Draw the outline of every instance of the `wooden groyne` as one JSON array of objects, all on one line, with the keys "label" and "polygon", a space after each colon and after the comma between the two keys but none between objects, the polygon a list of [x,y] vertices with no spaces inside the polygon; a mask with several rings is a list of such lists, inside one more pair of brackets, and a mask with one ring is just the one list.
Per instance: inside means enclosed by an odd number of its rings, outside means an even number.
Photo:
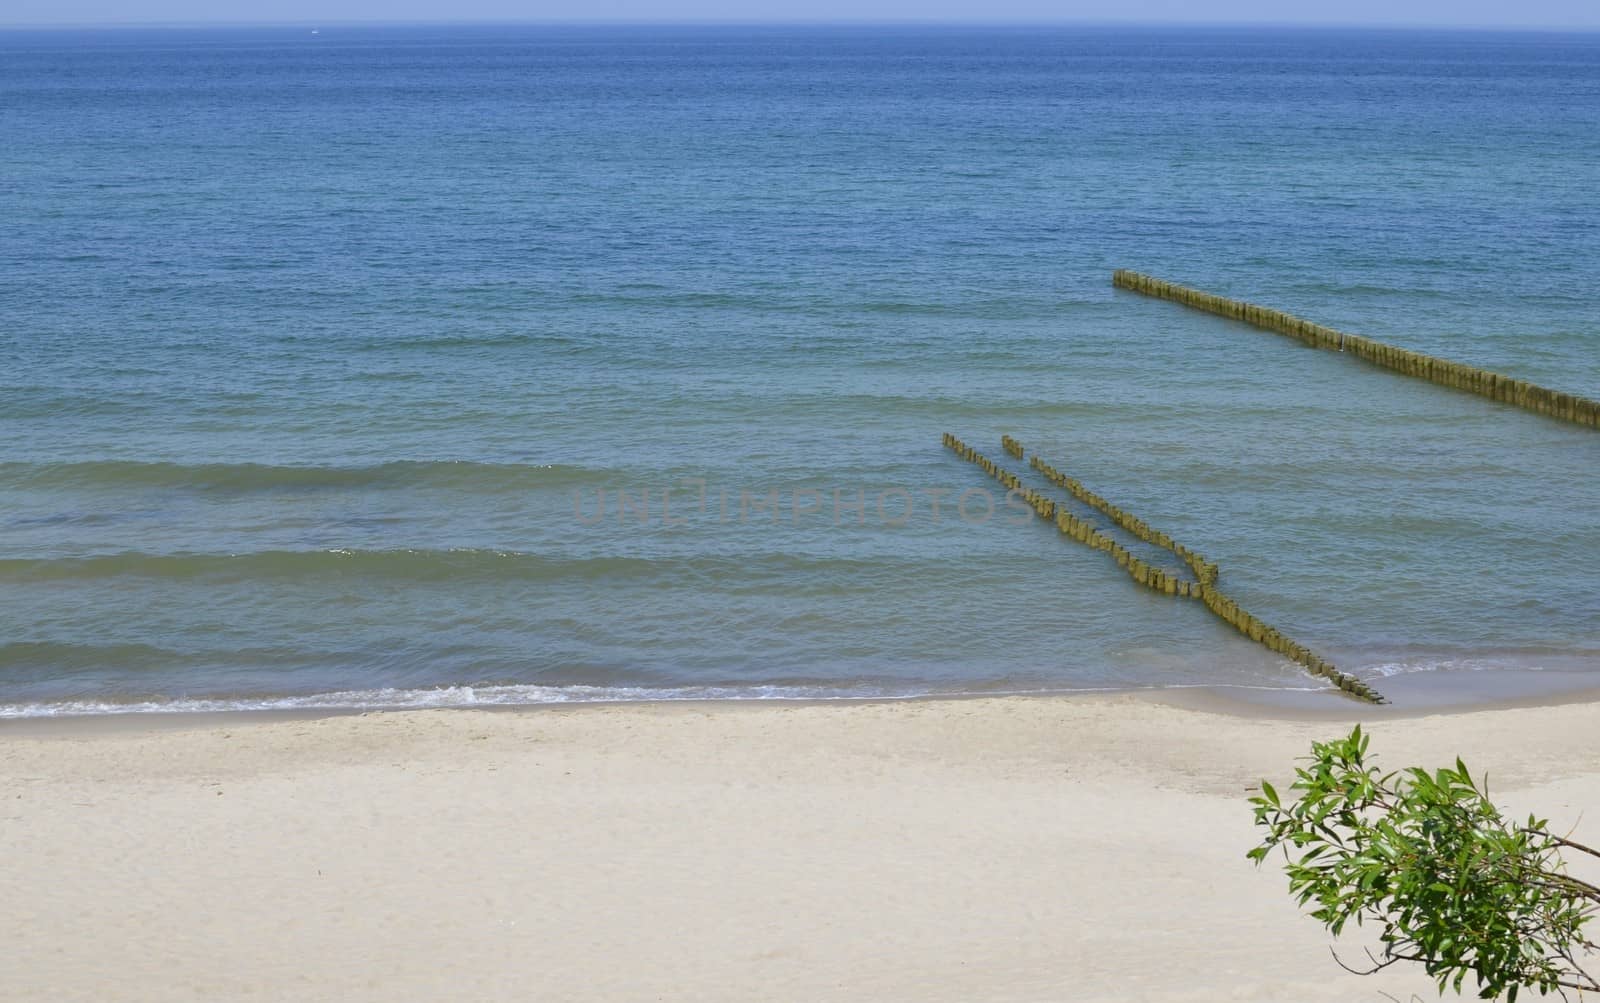
[{"label": "wooden groyne", "polygon": [[1547,416],[1600,429],[1600,402],[1573,394],[1564,393],[1479,368],[1423,354],[1329,328],[1265,306],[1229,299],[1125,269],[1113,273],[1113,283],[1116,287],[1167,300],[1298,339],[1307,345],[1348,354],[1376,366],[1451,388],[1463,390]]},{"label": "wooden groyne", "polygon": [[[1323,677],[1353,697],[1377,704],[1386,702],[1382,695],[1358,679],[1343,672],[1310,650],[1245,610],[1215,586],[1220,573],[1217,565],[1089,490],[1033,454],[1029,465],[1051,482],[1065,489],[1072,497],[1109,517],[1119,527],[1141,540],[1172,552],[1195,573],[1192,581],[1170,573],[1140,558],[1091,522],[1077,517],[1049,496],[1022,485],[1019,478],[948,432],[941,437],[944,445],[966,461],[974,463],[1009,490],[1017,492],[1040,517],[1053,522],[1062,536],[1108,554],[1136,583],[1162,594],[1199,599],[1209,611],[1250,639],[1303,666],[1311,674]],[[1001,444],[1007,453],[1018,458],[1025,453],[1020,443],[1006,435]]]},{"label": "wooden groyne", "polygon": [[[1217,564],[1208,561],[1201,555],[1174,541],[1166,534],[1151,528],[1141,520],[1085,488],[1080,482],[1065,475],[1034,453],[1029,465],[1048,480],[1069,492],[1073,497],[1106,515],[1120,527],[1139,539],[1172,552],[1189,567],[1195,576],[1195,597],[1199,596],[1198,587],[1215,582],[1218,572]],[[1179,595],[1189,594],[1180,588]]]}]

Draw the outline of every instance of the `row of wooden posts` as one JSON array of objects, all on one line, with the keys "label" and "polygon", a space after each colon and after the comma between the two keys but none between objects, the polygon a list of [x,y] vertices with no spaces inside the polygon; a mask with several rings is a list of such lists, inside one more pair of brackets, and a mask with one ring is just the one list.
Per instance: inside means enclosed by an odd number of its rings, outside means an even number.
[{"label": "row of wooden posts", "polygon": [[943,444],[954,451],[959,457],[975,464],[986,473],[993,477],[1009,490],[1024,491],[1018,478],[991,461],[986,457],[951,434],[946,432],[942,437]]},{"label": "row of wooden posts", "polygon": [[[950,433],[943,434],[943,444],[965,460],[974,463],[1008,489],[1016,492],[1043,518],[1053,521],[1063,536],[1109,554],[1138,584],[1164,594],[1201,599],[1207,609],[1250,639],[1302,665],[1311,673],[1327,679],[1347,694],[1374,703],[1385,703],[1384,697],[1363,682],[1347,674],[1242,608],[1237,602],[1216,588],[1219,566],[1090,491],[1034,454],[1029,464],[1045,478],[1065,489],[1075,498],[1106,515],[1119,526],[1140,539],[1173,552],[1196,574],[1193,582],[1176,576],[1132,554],[1127,548],[1087,520],[1080,519],[1047,495],[1022,485],[1020,479]],[[1019,458],[1026,452],[1018,441],[1006,435],[1001,442],[1006,453]]]},{"label": "row of wooden posts", "polygon": [[1217,564],[1208,561],[1201,555],[1178,543],[1165,533],[1155,530],[1138,518],[1116,506],[1086,488],[1079,481],[1066,476],[1034,453],[1029,465],[1048,480],[1069,492],[1073,497],[1106,515],[1119,526],[1141,540],[1171,551],[1193,570],[1197,586],[1214,583],[1218,573]]},{"label": "row of wooden posts", "polygon": [[1132,271],[1120,270],[1113,273],[1113,285],[1229,318],[1239,320],[1270,331],[1294,337],[1311,346],[1345,352],[1374,365],[1445,386],[1460,389],[1558,419],[1600,428],[1600,401],[1553,390],[1479,368],[1423,354],[1332,329],[1271,308],[1219,296]]}]

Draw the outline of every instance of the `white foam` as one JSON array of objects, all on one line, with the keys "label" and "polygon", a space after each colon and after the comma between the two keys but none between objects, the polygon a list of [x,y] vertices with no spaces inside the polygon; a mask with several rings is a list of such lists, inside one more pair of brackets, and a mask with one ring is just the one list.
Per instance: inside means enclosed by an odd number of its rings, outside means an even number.
[{"label": "white foam", "polygon": [[142,714],[223,713],[261,711],[368,711],[452,708],[533,706],[555,704],[679,701],[824,701],[905,700],[932,697],[990,697],[1201,688],[1222,688],[1297,691],[1325,688],[1211,684],[1197,683],[1139,687],[1120,686],[989,690],[978,691],[775,685],[662,687],[510,685],[344,691],[294,696],[247,698],[178,698],[125,702],[91,700],[0,704],[0,719]]},{"label": "white foam", "polygon": [[66,701],[0,705],[0,718],[41,717],[149,713],[209,713],[238,711],[311,710],[391,710],[454,707],[482,707],[577,703],[749,699],[878,699],[919,696],[924,694],[842,690],[835,688],[782,686],[653,688],[647,687],[503,685],[345,691],[293,696],[249,698],[179,698],[139,701]]},{"label": "white foam", "polygon": [[1373,665],[1364,665],[1355,670],[1358,676],[1383,678],[1420,673],[1439,672],[1470,672],[1515,670],[1520,671],[1542,671],[1544,667],[1536,664],[1509,664],[1504,660],[1463,658],[1459,659],[1423,659],[1380,663]]}]

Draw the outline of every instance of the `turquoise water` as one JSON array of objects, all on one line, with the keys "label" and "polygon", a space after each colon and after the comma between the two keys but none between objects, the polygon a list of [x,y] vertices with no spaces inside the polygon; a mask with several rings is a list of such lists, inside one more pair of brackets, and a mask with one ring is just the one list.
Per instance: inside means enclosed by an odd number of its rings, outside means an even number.
[{"label": "turquoise water", "polygon": [[[1293,689],[1315,684],[1199,608],[1141,590],[1103,557],[1000,512],[981,522],[980,474],[939,448],[948,430],[999,458],[1002,432],[1222,565],[1224,587],[1249,608],[1360,677],[1505,668],[1600,674],[1600,435],[1109,287],[1114,267],[1137,269],[1594,398],[1600,389],[1600,36],[1215,29],[693,28],[295,29],[0,33],[0,715],[159,707],[337,706],[690,696],[839,696],[1208,685]],[[778,518],[751,509],[777,490]]]}]

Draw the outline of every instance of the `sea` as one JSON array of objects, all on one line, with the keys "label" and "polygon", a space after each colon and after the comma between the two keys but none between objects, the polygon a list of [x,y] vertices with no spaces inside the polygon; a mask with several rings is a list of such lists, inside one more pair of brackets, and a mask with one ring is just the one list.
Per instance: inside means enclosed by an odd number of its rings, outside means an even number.
[{"label": "sea", "polygon": [[1574,393],[1600,398],[1600,34],[1089,26],[729,25],[307,25],[0,32],[0,717],[151,711],[368,708],[671,699],[835,699],[1193,688],[1340,697],[1190,602],[1140,588],[1104,554],[1070,542],[940,445],[948,431],[1046,489],[999,445],[1003,434],[1220,566],[1219,586],[1261,618],[1379,690],[1409,678],[1474,693],[1488,677],[1529,693],[1546,677],[1600,687],[1600,434],[1110,286],[1125,267]]}]

